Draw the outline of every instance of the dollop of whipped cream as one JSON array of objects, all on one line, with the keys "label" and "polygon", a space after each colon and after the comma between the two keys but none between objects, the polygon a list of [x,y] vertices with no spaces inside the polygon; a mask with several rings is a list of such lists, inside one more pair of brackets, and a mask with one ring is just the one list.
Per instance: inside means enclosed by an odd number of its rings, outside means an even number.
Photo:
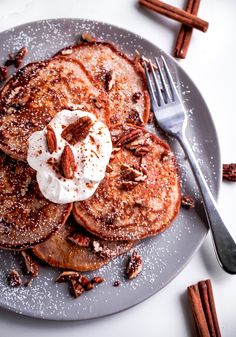
[{"label": "dollop of whipped cream", "polygon": [[[27,160],[30,166],[37,171],[37,180],[41,191],[45,198],[53,202],[62,204],[67,203],[84,200],[93,195],[99,184],[105,175],[106,167],[109,162],[112,150],[112,144],[109,130],[106,125],[96,119],[94,115],[88,112],[77,110],[72,111],[68,110],[63,110],[56,114],[49,124],[55,133],[57,142],[57,149],[51,154],[48,149],[46,136],[47,132],[47,126],[41,131],[34,132],[29,139],[29,143]],[[72,146],[61,136],[62,131],[68,126],[84,116],[88,116],[92,121],[92,125],[86,138]],[[57,172],[53,163],[60,163],[62,153],[66,144],[70,146],[74,156],[76,166],[73,179],[67,179]]]}]

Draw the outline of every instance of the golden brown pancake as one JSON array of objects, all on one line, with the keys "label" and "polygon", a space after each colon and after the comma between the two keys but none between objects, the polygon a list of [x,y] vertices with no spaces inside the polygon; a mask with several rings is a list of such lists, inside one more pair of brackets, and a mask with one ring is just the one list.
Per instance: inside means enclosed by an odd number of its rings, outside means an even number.
[{"label": "golden brown pancake", "polygon": [[111,130],[113,145],[116,147],[111,158],[106,176],[97,189],[94,195],[88,199],[84,201],[74,203],[73,213],[78,223],[94,234],[102,238],[109,240],[133,240],[140,239],[154,235],[166,229],[172,222],[178,212],[180,204],[180,191],[179,176],[175,158],[168,145],[154,134],[150,133],[144,129],[130,125],[120,125],[115,127]]},{"label": "golden brown pancake", "polygon": [[26,163],[12,159],[0,151],[0,247],[10,249],[24,249],[32,246],[47,239],[59,228],[64,224],[71,211],[72,205],[68,204],[61,205],[55,204],[45,199],[39,190],[34,171]]},{"label": "golden brown pancake", "polygon": [[139,63],[132,60],[126,55],[120,51],[113,45],[107,42],[87,42],[61,50],[57,55],[67,58],[73,58],[82,62],[87,70],[104,88],[107,92],[111,106],[111,116],[110,120],[111,124],[122,123],[130,123],[138,125],[145,125],[147,122],[149,117],[150,107],[149,97],[146,85],[146,82],[142,66]]},{"label": "golden brown pancake", "polygon": [[28,139],[33,132],[43,129],[48,124],[55,114],[63,109],[68,109],[73,110],[77,108],[91,112],[104,122],[108,124],[110,111],[107,96],[97,81],[92,78],[79,61],[67,59],[60,57],[46,61],[30,64],[18,71],[5,85],[0,92],[0,148],[14,159],[26,160],[27,153]]},{"label": "golden brown pancake", "polygon": [[[68,269],[78,271],[87,271],[99,269],[104,265],[111,261],[111,259],[115,258],[132,248],[133,244],[132,242],[124,241],[111,242],[102,240],[86,232],[76,224],[74,224],[70,219],[66,224],[49,239],[33,248],[34,254],[40,259],[52,266],[64,269]],[[74,243],[67,239],[75,233],[79,234],[81,240],[88,242],[87,246],[82,246]],[[94,251],[91,247],[92,245],[102,247],[105,252],[108,250],[109,256],[101,256]]]}]

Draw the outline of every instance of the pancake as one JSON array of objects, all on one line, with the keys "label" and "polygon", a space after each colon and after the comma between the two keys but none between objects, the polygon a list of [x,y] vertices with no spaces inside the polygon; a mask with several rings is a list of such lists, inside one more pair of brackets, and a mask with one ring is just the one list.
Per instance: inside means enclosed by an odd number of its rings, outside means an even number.
[{"label": "pancake", "polygon": [[28,139],[33,132],[43,129],[48,124],[55,114],[63,109],[79,109],[88,111],[94,114],[101,121],[108,123],[110,111],[107,96],[97,81],[92,78],[79,61],[61,58],[59,58],[27,65],[10,78],[0,92],[0,148],[13,158],[21,160],[26,160],[27,154]]},{"label": "pancake", "polygon": [[150,103],[143,69],[139,62],[136,62],[132,60],[126,55],[120,51],[113,45],[107,42],[86,42],[62,50],[57,54],[66,58],[73,58],[82,62],[87,70],[95,79],[101,83],[107,92],[111,106],[111,115],[110,120],[111,124],[122,123],[130,123],[138,125],[145,125],[148,121],[150,109]]},{"label": "pancake", "polygon": [[[111,259],[116,257],[124,253],[132,248],[133,244],[132,242],[124,241],[111,242],[102,240],[86,232],[76,224],[74,224],[70,219],[66,224],[49,239],[33,248],[33,253],[39,258],[53,267],[78,271],[87,271],[99,269],[104,265],[111,261]],[[109,251],[109,256],[100,256],[90,248],[93,242],[95,246],[103,247],[104,251]],[[85,242],[84,246],[79,245],[72,242],[67,238],[75,233],[80,235],[80,240]]]},{"label": "pancake", "polygon": [[47,239],[60,227],[64,224],[71,211],[72,204],[57,205],[45,199],[39,190],[34,171],[26,163],[12,159],[0,151],[0,247],[10,249],[24,249],[32,246]]},{"label": "pancake", "polygon": [[90,232],[104,239],[111,240],[133,240],[145,238],[156,234],[167,228],[172,222],[179,210],[180,204],[180,190],[179,175],[175,158],[168,145],[155,135],[142,128],[130,125],[120,125],[113,128],[111,131],[112,138],[115,148],[109,164],[106,176],[97,189],[94,195],[88,199],[84,201],[74,203],[73,212],[75,219]]}]

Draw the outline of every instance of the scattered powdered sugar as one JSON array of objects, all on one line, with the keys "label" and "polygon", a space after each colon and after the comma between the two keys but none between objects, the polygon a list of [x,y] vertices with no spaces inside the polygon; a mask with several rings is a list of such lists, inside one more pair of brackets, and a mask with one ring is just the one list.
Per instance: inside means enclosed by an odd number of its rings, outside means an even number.
[{"label": "scattered powdered sugar", "polygon": [[[176,156],[181,176],[181,188],[183,194],[190,194],[196,201],[196,208],[190,210],[182,209],[172,226],[158,236],[144,240],[136,248],[141,255],[144,262],[143,272],[134,280],[127,280],[124,275],[127,258],[130,253],[125,254],[97,271],[86,273],[88,277],[101,276],[105,278],[105,282],[98,285],[92,290],[83,294],[78,300],[71,297],[66,284],[56,284],[55,279],[59,271],[45,266],[41,268],[39,277],[35,279],[30,287],[10,288],[6,283],[6,274],[14,267],[19,269],[19,263],[16,252],[0,251],[1,260],[0,281],[1,305],[13,311],[31,316],[52,319],[65,320],[84,319],[102,316],[122,310],[140,302],[159,290],[178,274],[202,241],[207,231],[206,225],[202,220],[204,212],[191,170],[183,152],[175,140],[169,137],[167,139]],[[113,41],[120,49],[133,56],[136,50],[147,57],[152,58],[159,55],[163,52],[145,40],[134,34],[105,24],[83,20],[60,19],[43,21],[14,28],[0,34],[0,42],[2,47],[0,53],[0,62],[6,60],[8,53],[17,51],[24,46],[28,46],[29,52],[24,60],[24,64],[32,61],[44,59],[54,54],[60,49],[76,42],[82,32],[87,31],[99,39]],[[176,81],[180,83],[179,90],[188,112],[189,122],[187,132],[187,136],[190,142],[204,173],[207,177],[213,192],[216,194],[219,186],[219,156],[215,133],[206,107],[200,95],[192,82],[185,74],[171,59],[167,58]],[[119,287],[113,287],[113,283],[117,280],[121,282]],[[156,132],[152,125],[151,130]],[[165,138],[162,133],[161,137]]]}]

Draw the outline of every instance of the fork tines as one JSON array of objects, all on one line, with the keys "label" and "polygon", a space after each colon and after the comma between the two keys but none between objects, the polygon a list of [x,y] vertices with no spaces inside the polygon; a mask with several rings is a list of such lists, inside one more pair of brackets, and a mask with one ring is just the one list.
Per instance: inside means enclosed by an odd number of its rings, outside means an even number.
[{"label": "fork tines", "polygon": [[[149,59],[148,62],[144,62],[144,67],[146,75],[148,88],[149,90],[152,106],[156,105],[160,107],[167,103],[174,102],[179,96],[173,80],[172,76],[166,63],[165,59],[161,54],[161,60],[163,65],[163,69],[161,68],[160,63],[157,57],[155,57],[155,63],[157,67],[157,71],[155,71],[152,63]],[[152,74],[152,80],[151,78]],[[151,71],[151,75],[150,74]]]}]

